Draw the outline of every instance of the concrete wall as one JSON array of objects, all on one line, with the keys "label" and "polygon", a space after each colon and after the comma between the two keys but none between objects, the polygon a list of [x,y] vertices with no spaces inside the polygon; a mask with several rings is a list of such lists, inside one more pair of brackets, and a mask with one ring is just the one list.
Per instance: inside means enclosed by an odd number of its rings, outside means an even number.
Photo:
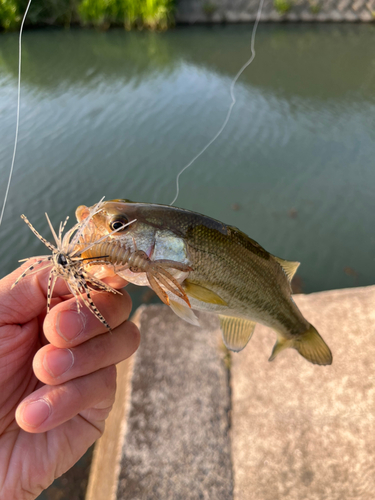
[{"label": "concrete wall", "polygon": [[[375,21],[375,0],[264,0],[261,20],[274,22],[287,21],[352,22],[368,22]],[[254,20],[259,6],[259,0],[177,0],[176,21],[182,23],[211,23],[230,22],[248,22]],[[275,4],[290,4],[290,9],[284,14],[275,8]]]}]

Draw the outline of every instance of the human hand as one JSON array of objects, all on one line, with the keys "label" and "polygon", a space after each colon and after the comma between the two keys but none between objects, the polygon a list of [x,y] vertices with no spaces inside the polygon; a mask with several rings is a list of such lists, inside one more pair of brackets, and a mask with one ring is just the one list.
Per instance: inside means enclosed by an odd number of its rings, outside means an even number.
[{"label": "human hand", "polygon": [[[56,284],[50,313],[46,316],[46,295],[48,270],[37,273],[24,279],[11,291],[10,287],[28,266],[28,262],[0,281],[0,497],[9,500],[31,500],[74,464],[103,432],[105,421],[114,402],[116,385],[116,369],[114,365],[132,355],[138,347],[140,339],[137,327],[127,320],[131,309],[131,301],[128,294],[93,293],[95,303],[112,328],[112,332],[108,332],[99,320],[84,306],[79,314],[75,305],[75,299],[71,297],[64,282],[60,278]],[[122,280],[109,283],[118,288],[126,283]]]}]

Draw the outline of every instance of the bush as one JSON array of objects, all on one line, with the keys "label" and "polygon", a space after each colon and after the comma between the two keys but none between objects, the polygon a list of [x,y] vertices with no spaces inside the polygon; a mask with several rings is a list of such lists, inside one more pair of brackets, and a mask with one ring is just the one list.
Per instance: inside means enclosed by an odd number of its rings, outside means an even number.
[{"label": "bush", "polygon": [[[65,26],[74,23],[96,26],[106,28],[112,25],[121,25],[129,29],[133,27],[156,29],[166,29],[173,21],[172,15],[174,0],[33,0],[27,18],[26,25],[41,25],[46,24],[50,25]],[[26,10],[27,0],[0,0],[0,27],[6,30],[18,28],[21,20],[21,14]]]},{"label": "bush", "polygon": [[274,0],[274,6],[277,11],[280,15],[283,15],[289,12],[291,9],[293,5],[293,1],[291,0]]},{"label": "bush", "polygon": [[15,0],[0,0],[0,26],[5,30],[9,30],[14,29],[18,27],[20,21],[20,17],[18,7],[18,2]]}]

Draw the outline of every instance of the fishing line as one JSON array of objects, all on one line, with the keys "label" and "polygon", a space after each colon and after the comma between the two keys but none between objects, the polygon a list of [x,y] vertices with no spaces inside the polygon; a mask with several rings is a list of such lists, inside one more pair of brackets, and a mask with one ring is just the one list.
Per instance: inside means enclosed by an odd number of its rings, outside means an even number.
[{"label": "fishing line", "polygon": [[[214,143],[224,130],[228,122],[235,104],[236,100],[234,93],[234,88],[237,81],[245,70],[253,61],[256,55],[255,48],[255,38],[258,25],[260,21],[264,0],[260,0],[258,9],[251,36],[251,55],[249,59],[239,70],[232,81],[230,88],[231,103],[224,121],[220,129],[215,135],[191,161],[181,169],[176,178],[176,195],[170,205],[174,205],[179,195],[179,179],[183,172],[187,169]],[[2,209],[0,216],[0,226],[1,226],[3,218],[13,174],[16,154],[18,141],[20,109],[21,79],[22,40],[23,29],[27,14],[29,10],[32,0],[29,0],[21,23],[19,38],[18,82],[17,93],[16,133],[10,171]]]},{"label": "fishing line", "polygon": [[234,88],[237,81],[242,74],[245,70],[253,61],[256,55],[255,50],[255,38],[258,25],[260,21],[261,14],[263,6],[264,0],[260,0],[260,1],[255,21],[253,27],[251,38],[251,55],[247,62],[245,63],[237,73],[232,81],[230,88],[230,94],[232,100],[225,119],[220,129],[215,135],[203,148],[188,164],[184,166],[178,174],[176,178],[176,194],[174,199],[170,204],[170,206],[174,205],[179,195],[179,181],[180,177],[184,171],[190,167],[201,155],[212,145],[223,132],[228,122],[232,112],[232,110],[236,102],[234,94]]},{"label": "fishing line", "polygon": [[20,106],[20,99],[21,77],[21,66],[22,44],[21,45],[24,23],[32,0],[29,0],[22,20],[20,29],[19,38],[19,49],[18,72],[18,79],[17,102],[16,127],[15,140],[12,159],[11,163],[11,167],[6,190],[4,200],[0,217],[0,227],[1,225],[7,200],[14,168],[15,159],[17,147],[18,139],[19,124]]}]

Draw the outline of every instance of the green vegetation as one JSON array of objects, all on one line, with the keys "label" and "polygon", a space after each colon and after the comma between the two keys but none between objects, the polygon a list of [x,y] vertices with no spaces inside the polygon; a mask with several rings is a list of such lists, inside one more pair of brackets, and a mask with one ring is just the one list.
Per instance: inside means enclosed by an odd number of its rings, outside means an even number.
[{"label": "green vegetation", "polygon": [[280,15],[283,15],[289,12],[291,9],[293,5],[293,0],[274,0],[274,6],[277,11]]},{"label": "green vegetation", "polygon": [[145,27],[153,29],[165,29],[172,23],[172,18],[173,0],[83,0],[78,8],[81,20],[85,23],[97,26],[102,26],[106,27],[112,24],[122,24],[128,29],[134,27],[141,28]]},{"label": "green vegetation", "polygon": [[209,2],[206,2],[203,6],[203,10],[207,16],[212,16],[216,11],[218,7],[218,6],[213,3]]},{"label": "green vegetation", "polygon": [[[173,14],[174,0],[33,0],[27,19],[26,25],[48,25],[67,26],[74,24],[93,26],[105,29],[112,25],[121,25],[128,29],[134,28],[165,29],[173,23]],[[0,29],[7,30],[17,29],[21,21],[21,14],[25,11],[27,0],[0,0]]]},{"label": "green vegetation", "polygon": [[2,28],[6,30],[10,30],[16,28],[18,25],[20,18],[18,11],[18,6],[16,0],[0,0],[0,24]]},{"label": "green vegetation", "polygon": [[310,0],[310,11],[314,14],[318,14],[320,12],[321,8],[319,1],[315,0]]}]

